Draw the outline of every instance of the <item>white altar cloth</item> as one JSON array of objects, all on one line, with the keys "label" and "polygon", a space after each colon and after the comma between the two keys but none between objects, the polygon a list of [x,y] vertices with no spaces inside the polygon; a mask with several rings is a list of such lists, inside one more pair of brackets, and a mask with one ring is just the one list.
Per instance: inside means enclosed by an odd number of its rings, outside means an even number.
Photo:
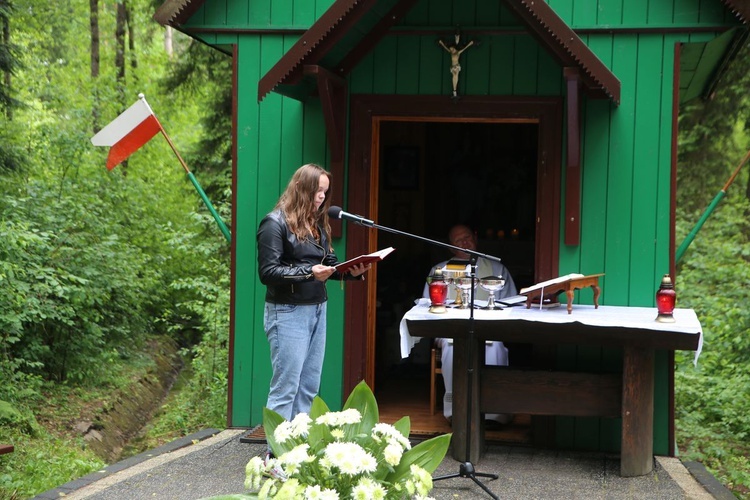
[{"label": "white altar cloth", "polygon": [[[673,314],[676,321],[672,323],[663,323],[655,321],[657,314],[656,308],[616,306],[600,306],[596,308],[592,305],[573,305],[572,314],[568,314],[566,307],[543,309],[533,308],[527,309],[523,305],[497,310],[474,309],[474,319],[478,321],[491,320],[518,320],[560,324],[577,322],[589,326],[616,327],[667,331],[699,335],[698,347],[695,353],[694,362],[696,364],[702,348],[703,338],[701,325],[694,310],[690,309],[675,309]],[[448,308],[445,314],[435,314],[429,312],[430,299],[422,298],[402,317],[399,328],[402,359],[408,357],[412,349],[422,338],[410,336],[406,320],[425,320],[470,319],[470,309]]]}]

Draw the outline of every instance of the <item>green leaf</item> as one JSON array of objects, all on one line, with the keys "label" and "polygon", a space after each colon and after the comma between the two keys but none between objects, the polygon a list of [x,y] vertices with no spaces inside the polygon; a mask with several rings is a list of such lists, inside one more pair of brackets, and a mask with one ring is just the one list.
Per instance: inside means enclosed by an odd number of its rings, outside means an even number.
[{"label": "green leaf", "polygon": [[345,432],[347,441],[353,439],[358,435],[364,434],[369,435],[372,429],[379,421],[379,413],[377,403],[373,393],[366,383],[362,380],[354,389],[347,400],[343,408],[344,410],[353,408],[359,410],[362,418],[359,424],[346,426]]},{"label": "green leaf", "polygon": [[393,425],[404,437],[408,439],[410,432],[410,417],[404,416],[395,423]]},{"label": "green leaf", "polygon": [[401,461],[392,474],[387,477],[388,482],[394,483],[399,481],[410,474],[410,466],[413,464],[420,466],[431,474],[437,468],[444,458],[450,444],[452,434],[445,434],[430,439],[419,444],[405,453],[402,457]]},{"label": "green leaf", "polygon": [[278,425],[286,420],[281,415],[274,411],[264,407],[263,412],[263,426],[267,442],[271,449],[277,457],[290,449],[282,444],[277,443],[274,437],[274,432]]}]

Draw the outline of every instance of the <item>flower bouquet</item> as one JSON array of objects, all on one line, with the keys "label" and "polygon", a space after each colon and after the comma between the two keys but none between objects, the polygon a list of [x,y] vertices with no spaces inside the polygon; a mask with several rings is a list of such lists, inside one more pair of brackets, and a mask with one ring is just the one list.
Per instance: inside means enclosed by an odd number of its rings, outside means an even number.
[{"label": "flower bouquet", "polygon": [[392,425],[380,423],[377,404],[371,389],[362,381],[353,391],[340,412],[331,412],[322,399],[316,396],[309,414],[300,414],[289,422],[272,410],[264,409],[264,428],[268,442],[276,458],[265,462],[259,457],[252,458],[247,465],[245,487],[261,498],[343,499],[425,499],[433,487],[431,474],[443,460],[450,442],[451,434],[442,435],[423,442],[412,448],[409,441],[410,421],[407,416]]}]

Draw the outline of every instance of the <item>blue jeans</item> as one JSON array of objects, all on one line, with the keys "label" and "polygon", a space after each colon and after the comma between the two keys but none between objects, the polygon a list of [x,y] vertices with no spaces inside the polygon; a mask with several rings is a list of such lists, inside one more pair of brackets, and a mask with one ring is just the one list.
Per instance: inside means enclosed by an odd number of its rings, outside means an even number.
[{"label": "blue jeans", "polygon": [[307,305],[276,304],[265,302],[264,326],[270,347],[273,374],[266,406],[288,420],[292,419],[299,413],[309,413],[313,399],[319,392],[326,341],[326,317],[327,303]]}]

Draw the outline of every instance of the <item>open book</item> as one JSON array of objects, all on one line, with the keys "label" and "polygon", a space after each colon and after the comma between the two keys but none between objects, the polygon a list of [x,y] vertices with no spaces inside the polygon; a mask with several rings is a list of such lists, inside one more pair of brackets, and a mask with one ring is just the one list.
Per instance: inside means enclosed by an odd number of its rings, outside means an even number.
[{"label": "open book", "polygon": [[553,285],[570,281],[576,279],[586,277],[582,274],[578,273],[572,273],[570,274],[547,280],[525,288],[523,288],[518,292],[521,294],[525,294]]},{"label": "open book", "polygon": [[366,264],[383,260],[388,255],[395,250],[392,246],[372,253],[364,255],[362,255],[346,261],[335,266],[336,270],[342,273],[349,271],[353,267],[360,264]]}]

